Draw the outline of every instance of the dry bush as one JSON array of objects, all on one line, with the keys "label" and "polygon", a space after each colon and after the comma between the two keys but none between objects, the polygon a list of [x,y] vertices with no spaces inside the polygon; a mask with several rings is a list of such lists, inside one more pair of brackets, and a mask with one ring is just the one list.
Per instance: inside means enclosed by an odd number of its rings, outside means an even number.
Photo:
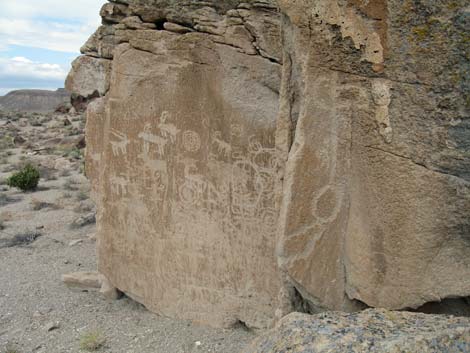
[{"label": "dry bush", "polygon": [[73,191],[77,191],[79,188],[78,184],[80,184],[76,180],[72,178],[69,178],[65,180],[63,184],[63,188],[66,190]]},{"label": "dry bush", "polygon": [[32,198],[31,202],[31,206],[32,210],[37,211],[48,208],[53,209],[58,209],[58,207],[56,204],[38,200],[39,199],[33,198]]},{"label": "dry bush", "polygon": [[88,351],[96,351],[102,348],[104,345],[106,341],[105,337],[99,331],[95,331],[93,332],[89,332],[84,334],[80,339],[80,349]]},{"label": "dry bush", "polygon": [[44,166],[39,166],[39,170],[42,178],[47,181],[56,180],[57,180],[57,176],[56,174],[57,170],[56,169]]},{"label": "dry bush", "polygon": [[4,206],[14,202],[18,200],[16,199],[11,197],[5,193],[0,193],[0,206]]},{"label": "dry bush", "polygon": [[83,201],[89,199],[89,196],[87,192],[82,190],[80,190],[76,195],[76,199],[79,201]]},{"label": "dry bush", "polygon": [[75,212],[80,213],[89,213],[94,212],[95,208],[95,206],[93,202],[91,200],[87,199],[79,203],[74,209]]}]

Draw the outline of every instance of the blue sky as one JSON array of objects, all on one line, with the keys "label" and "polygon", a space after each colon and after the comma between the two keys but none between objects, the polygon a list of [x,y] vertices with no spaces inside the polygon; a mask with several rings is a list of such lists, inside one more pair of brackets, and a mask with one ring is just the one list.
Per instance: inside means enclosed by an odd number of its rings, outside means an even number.
[{"label": "blue sky", "polygon": [[62,86],[73,59],[79,55],[79,48],[95,30],[100,24],[99,10],[106,0],[0,0],[0,96],[11,90],[25,88],[48,89],[56,89]]}]

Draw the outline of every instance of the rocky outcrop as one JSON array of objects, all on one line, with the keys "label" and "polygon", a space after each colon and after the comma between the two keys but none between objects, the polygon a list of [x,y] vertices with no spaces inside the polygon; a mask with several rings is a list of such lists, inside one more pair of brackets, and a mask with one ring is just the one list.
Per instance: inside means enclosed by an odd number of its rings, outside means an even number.
[{"label": "rocky outcrop", "polygon": [[268,327],[276,318],[292,311],[357,310],[369,306],[393,309],[416,308],[427,302],[470,295],[470,181],[468,75],[469,62],[467,40],[470,11],[463,0],[448,4],[429,1],[344,1],[306,0],[222,1],[123,0],[106,4],[102,9],[103,24],[85,44],[66,82],[77,106],[87,103],[87,171],[97,205],[99,269],[112,285],[157,312],[226,327],[241,322],[251,327]]},{"label": "rocky outcrop", "polygon": [[59,106],[69,101],[70,101],[70,94],[63,89],[58,89],[57,91],[39,90],[18,90],[9,92],[7,95],[0,97],[0,110],[11,111],[34,112],[52,112]]},{"label": "rocky outcrop", "polygon": [[252,327],[266,327],[272,322],[279,285],[275,254],[276,222],[277,218],[274,191],[277,162],[274,144],[280,81],[279,21],[275,6],[268,2],[226,6],[196,2],[191,6],[168,2],[145,6],[137,3],[126,5],[109,3],[101,11],[104,24],[83,48],[85,55],[75,61],[66,85],[77,95],[86,98],[102,96],[88,106],[87,147],[87,173],[91,177],[95,199],[98,204],[99,269],[114,286],[158,313],[224,326],[234,325],[241,321]]},{"label": "rocky outcrop", "polygon": [[411,313],[369,309],[360,313],[348,314],[336,312],[325,313],[312,316],[298,313],[289,314],[279,322],[276,328],[266,333],[252,343],[245,353],[279,353],[284,352],[303,353],[342,352],[360,352],[389,353],[408,352],[412,353],[439,352],[466,352],[470,350],[470,319]]},{"label": "rocky outcrop", "polygon": [[469,148],[463,139],[469,140],[469,76],[465,74],[470,64],[464,42],[468,35],[469,9],[462,0],[449,7],[447,3],[399,1],[278,1],[283,14],[284,70],[279,135],[286,136],[278,147],[284,152],[285,170],[280,227],[279,251],[281,266],[290,284],[314,307],[345,310],[357,300],[370,306],[394,309],[415,308],[427,302],[449,297],[467,296],[470,292],[470,242],[470,219]]},{"label": "rocky outcrop", "polygon": [[72,69],[66,80],[65,86],[75,95],[86,98],[91,98],[105,95],[109,88],[111,64],[109,60],[91,57],[92,56],[79,56],[72,64]]}]

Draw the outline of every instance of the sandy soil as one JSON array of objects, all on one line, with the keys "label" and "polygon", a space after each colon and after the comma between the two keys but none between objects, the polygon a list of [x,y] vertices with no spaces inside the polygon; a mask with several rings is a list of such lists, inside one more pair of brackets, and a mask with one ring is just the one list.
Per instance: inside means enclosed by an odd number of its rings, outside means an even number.
[{"label": "sandy soil", "polygon": [[[97,292],[71,291],[61,281],[62,274],[78,271],[93,271],[96,267],[95,244],[94,205],[88,197],[89,187],[87,180],[82,174],[83,164],[80,147],[83,134],[84,121],[82,116],[0,113],[0,353],[24,353],[85,352],[85,343],[102,343],[96,351],[107,352],[163,353],[184,352],[238,352],[255,337],[255,333],[242,329],[224,330],[195,325],[188,322],[161,317],[149,312],[141,305],[127,298],[111,302],[107,301]],[[6,186],[6,178],[27,163],[35,164],[41,171],[41,179],[37,191],[25,193]]]}]

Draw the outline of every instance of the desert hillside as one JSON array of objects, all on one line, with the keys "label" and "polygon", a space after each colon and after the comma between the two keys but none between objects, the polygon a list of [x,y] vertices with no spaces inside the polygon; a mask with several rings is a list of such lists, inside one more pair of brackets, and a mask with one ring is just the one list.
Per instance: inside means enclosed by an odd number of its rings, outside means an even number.
[{"label": "desert hillside", "polygon": [[16,90],[10,92],[4,96],[0,96],[0,110],[11,111],[36,112],[52,112],[59,106],[69,101],[70,99],[70,95],[65,89],[59,89],[55,91],[27,89],[22,90]]}]

